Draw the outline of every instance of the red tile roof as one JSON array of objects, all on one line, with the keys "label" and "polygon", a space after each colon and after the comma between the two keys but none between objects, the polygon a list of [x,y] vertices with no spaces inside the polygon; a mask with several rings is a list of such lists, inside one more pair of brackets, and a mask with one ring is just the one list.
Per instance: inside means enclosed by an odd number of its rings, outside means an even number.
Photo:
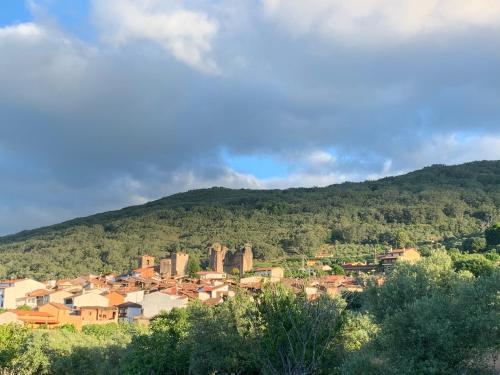
[{"label": "red tile roof", "polygon": [[218,297],[219,298],[210,298],[201,302],[204,304],[210,306],[214,306],[219,304],[223,302],[222,298]]},{"label": "red tile roof", "polygon": [[52,317],[54,316],[46,312],[35,311],[29,310],[20,310],[17,309],[13,310],[7,310],[10,311],[21,317],[23,316],[42,317]]}]

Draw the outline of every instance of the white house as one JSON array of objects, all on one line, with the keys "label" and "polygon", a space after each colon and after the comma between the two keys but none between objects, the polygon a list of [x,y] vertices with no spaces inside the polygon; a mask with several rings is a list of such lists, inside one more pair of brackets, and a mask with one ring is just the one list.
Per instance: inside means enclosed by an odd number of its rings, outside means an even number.
[{"label": "white house", "polygon": [[26,295],[38,289],[46,289],[44,284],[31,279],[21,279],[19,280],[4,280],[0,281],[0,308],[9,309],[13,309],[26,303]]},{"label": "white house", "polygon": [[284,276],[284,272],[283,268],[279,267],[261,267],[259,268],[255,268],[253,274],[257,276],[269,277],[269,278],[278,280],[283,278]]},{"label": "white house", "polygon": [[104,296],[95,292],[89,292],[73,295],[64,299],[64,304],[70,307],[85,307],[89,306],[96,307],[109,307],[109,300]]},{"label": "white house", "polygon": [[234,296],[234,292],[230,291],[229,290],[229,285],[221,285],[217,286],[213,285],[204,285],[198,289],[198,298],[202,301],[209,300],[207,299],[214,298],[218,298],[223,296],[224,295],[230,297]]},{"label": "white house", "polygon": [[144,290],[138,290],[134,291],[131,291],[127,292],[125,298],[125,302],[131,302],[140,304],[143,300],[144,298]]},{"label": "white house", "polygon": [[142,304],[143,310],[143,314],[146,318],[150,318],[155,316],[162,312],[167,312],[174,308],[178,308],[185,307],[188,302],[188,298],[183,296],[173,295],[167,294],[162,291],[158,291],[145,295]]},{"label": "white house", "polygon": [[65,297],[66,298],[70,297],[74,294],[66,290],[53,290],[49,295],[49,300],[48,302],[64,304]]},{"label": "white house", "polygon": [[197,276],[198,276],[200,280],[210,280],[225,279],[227,276],[227,274],[223,272],[209,271],[199,271],[201,272],[197,272]]},{"label": "white house", "polygon": [[126,302],[116,306],[117,307],[119,312],[118,318],[119,322],[122,322],[133,323],[136,316],[140,316],[142,313],[142,306],[139,304],[131,302]]}]

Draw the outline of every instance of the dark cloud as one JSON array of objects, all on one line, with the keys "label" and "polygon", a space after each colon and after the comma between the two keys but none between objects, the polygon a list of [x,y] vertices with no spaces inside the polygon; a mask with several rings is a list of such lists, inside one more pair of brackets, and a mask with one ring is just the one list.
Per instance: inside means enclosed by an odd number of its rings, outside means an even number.
[{"label": "dark cloud", "polygon": [[[392,42],[384,40],[366,45],[311,32],[293,33],[252,2],[196,2],[156,11],[169,16],[169,29],[128,29],[126,24],[106,25],[109,8],[96,9],[102,42],[87,42],[42,22],[0,28],[0,173],[0,234],[51,223],[68,218],[137,203],[189,188],[217,185],[260,188],[327,184],[342,181],[377,177],[422,167],[431,163],[453,163],[486,158],[500,158],[500,54],[496,37],[500,28],[494,23],[457,31],[441,30]],[[288,166],[290,176],[260,179],[231,170],[226,163],[231,155],[266,156]],[[198,31],[176,26],[174,15],[193,11],[207,23]]]}]

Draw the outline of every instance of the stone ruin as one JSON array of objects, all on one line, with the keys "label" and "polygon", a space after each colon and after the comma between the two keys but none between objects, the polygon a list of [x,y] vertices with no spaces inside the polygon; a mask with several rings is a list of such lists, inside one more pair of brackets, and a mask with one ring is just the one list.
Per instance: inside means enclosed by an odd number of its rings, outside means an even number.
[{"label": "stone ruin", "polygon": [[253,252],[251,246],[247,245],[242,247],[234,253],[229,252],[227,247],[216,242],[208,246],[209,256],[209,265],[212,270],[218,272],[233,273],[233,269],[237,269],[241,275],[252,270],[253,266]]},{"label": "stone ruin", "polygon": [[160,268],[159,272],[162,279],[164,279],[176,276],[185,276],[187,271],[187,266],[189,258],[189,254],[181,252],[175,252],[171,254],[170,258],[160,259]]}]

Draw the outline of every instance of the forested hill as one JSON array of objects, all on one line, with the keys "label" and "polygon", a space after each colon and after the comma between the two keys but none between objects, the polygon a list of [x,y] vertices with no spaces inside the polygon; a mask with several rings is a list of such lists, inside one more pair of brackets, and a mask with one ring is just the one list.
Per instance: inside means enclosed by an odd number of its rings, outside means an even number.
[{"label": "forested hill", "polygon": [[363,258],[364,254],[372,254],[372,248],[384,243],[394,244],[399,241],[423,244],[432,241],[457,241],[464,237],[476,235],[492,222],[499,219],[500,203],[500,161],[482,161],[453,166],[434,165],[405,175],[358,183],[345,183],[322,188],[301,188],[282,190],[259,190],[215,188],[197,190],[177,194],[142,205],[72,220],[61,224],[24,232],[0,238],[0,277],[32,276],[37,278],[71,276],[89,272],[124,271],[136,266],[137,256],[143,253],[164,256],[173,249],[180,248],[203,256],[206,244],[216,240],[233,247],[246,242],[253,244],[256,258],[271,259],[287,254],[308,253],[327,247],[345,258]]}]

